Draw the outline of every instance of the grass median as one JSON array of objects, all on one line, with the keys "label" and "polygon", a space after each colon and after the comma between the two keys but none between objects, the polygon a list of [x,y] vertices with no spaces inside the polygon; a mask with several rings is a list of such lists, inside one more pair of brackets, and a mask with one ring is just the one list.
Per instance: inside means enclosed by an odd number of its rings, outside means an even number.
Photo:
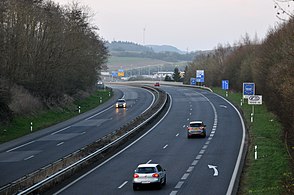
[{"label": "grass median", "polygon": [[[241,107],[241,103],[242,93],[237,93],[229,92],[227,99],[236,105],[238,105],[243,111],[248,130],[249,140],[249,145],[246,160],[244,167],[238,194],[278,195],[276,194],[289,194],[293,193],[294,181],[292,169],[289,155],[288,155],[286,146],[284,142],[284,137],[283,128],[276,116],[267,110],[265,105],[258,105],[254,106],[253,122],[251,122],[252,105],[248,105],[246,100]],[[214,92],[225,97],[225,91],[218,88],[213,88]],[[255,147],[257,147],[257,159],[255,159]]]},{"label": "grass median", "polygon": [[18,116],[13,119],[10,124],[6,125],[0,125],[0,144],[23,136],[39,130],[69,119],[82,113],[90,110],[96,107],[110,99],[113,93],[109,90],[97,90],[90,96],[82,100],[76,101],[72,104],[62,108],[58,107],[48,110],[42,111],[35,115],[25,116]]}]

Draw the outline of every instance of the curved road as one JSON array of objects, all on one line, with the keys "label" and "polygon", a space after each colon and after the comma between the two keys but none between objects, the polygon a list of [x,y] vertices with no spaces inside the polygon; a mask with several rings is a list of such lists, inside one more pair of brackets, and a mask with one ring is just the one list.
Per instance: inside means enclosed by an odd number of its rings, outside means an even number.
[{"label": "curved road", "polygon": [[[169,111],[156,126],[148,131],[145,135],[128,147],[123,150],[117,155],[103,163],[63,188],[55,189],[55,194],[151,194],[182,194],[217,195],[230,194],[235,178],[235,167],[238,163],[239,153],[242,149],[244,140],[244,124],[239,114],[233,106],[222,98],[210,92],[190,88],[176,87],[161,87],[171,95],[172,99],[172,103]],[[148,188],[138,192],[134,192],[132,188],[132,178],[133,172],[139,163],[160,163],[167,171],[167,185],[160,190],[148,189]],[[186,128],[190,120],[203,120],[207,127],[207,138],[187,139]]]},{"label": "curved road", "polygon": [[[117,129],[122,125],[130,121],[149,108],[154,100],[153,94],[143,88],[139,88],[123,86],[112,86],[115,90],[115,97],[111,100],[107,102],[102,106],[88,113],[83,114],[73,119],[27,136],[11,142],[0,145],[0,171],[1,175],[0,186],[3,186],[23,176],[47,165],[73,152],[78,150],[102,137],[107,134]],[[124,97],[127,102],[127,108],[115,109],[114,104],[119,97]]]}]

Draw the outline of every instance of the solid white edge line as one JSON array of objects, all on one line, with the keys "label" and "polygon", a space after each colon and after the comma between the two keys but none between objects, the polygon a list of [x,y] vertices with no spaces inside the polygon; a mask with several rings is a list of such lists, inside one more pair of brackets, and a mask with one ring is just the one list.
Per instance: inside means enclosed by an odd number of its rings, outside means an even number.
[{"label": "solid white edge line", "polygon": [[93,172],[97,169],[99,168],[117,156],[129,148],[133,145],[140,140],[150,132],[166,117],[170,110],[172,105],[172,100],[171,96],[167,93],[169,95],[170,99],[170,104],[168,109],[164,116],[150,129],[133,142],[117,153],[102,163],[86,173],[78,178],[61,189],[52,195],[56,195],[62,192],[82,179]]},{"label": "solid white edge line", "polygon": [[231,179],[228,189],[226,193],[226,195],[231,195],[233,190],[234,184],[235,186],[235,181],[240,167],[242,155],[243,153],[245,142],[245,132],[246,130],[244,122],[242,117],[240,113],[236,107],[233,104],[223,97],[217,94],[215,94],[223,99],[233,107],[238,114],[239,117],[241,121],[243,133],[242,134],[242,140],[240,146],[240,148],[236,164]]},{"label": "solid white edge line", "polygon": [[20,148],[28,145],[35,142],[36,141],[32,141],[27,143],[26,143],[22,145],[16,147],[6,151],[6,152],[10,152]]},{"label": "solid white edge line", "polygon": [[59,130],[55,132],[51,133],[51,135],[54,135],[63,131],[73,126],[70,126],[72,125],[68,126]]}]

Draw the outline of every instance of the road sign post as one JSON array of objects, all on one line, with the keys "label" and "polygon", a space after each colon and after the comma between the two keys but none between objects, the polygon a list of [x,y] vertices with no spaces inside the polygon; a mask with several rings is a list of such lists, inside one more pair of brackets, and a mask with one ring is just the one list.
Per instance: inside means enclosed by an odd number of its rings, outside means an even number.
[{"label": "road sign post", "polygon": [[226,97],[228,97],[229,81],[230,80],[222,80],[222,89],[225,90],[226,90]]},{"label": "road sign post", "polygon": [[260,95],[250,95],[252,96],[248,96],[248,104],[251,105],[252,105],[251,121],[252,124],[253,121],[254,113],[255,109],[254,111],[254,105],[262,105],[262,96]]}]

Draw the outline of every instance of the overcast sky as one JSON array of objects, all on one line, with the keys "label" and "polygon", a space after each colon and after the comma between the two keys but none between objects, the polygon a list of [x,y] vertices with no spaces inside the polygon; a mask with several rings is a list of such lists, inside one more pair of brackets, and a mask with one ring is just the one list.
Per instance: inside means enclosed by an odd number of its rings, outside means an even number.
[{"label": "overcast sky", "polygon": [[[280,20],[276,18],[276,13],[273,0],[77,0],[83,5],[87,5],[95,15],[92,21],[92,23],[99,27],[99,35],[104,39],[108,41],[129,41],[141,44],[172,45],[184,51],[206,50],[213,49],[220,43],[224,44],[228,43],[232,44],[240,40],[247,32],[252,39],[257,35],[261,40],[265,37],[270,27],[275,26]],[[72,1],[70,0],[52,0],[63,5]]]}]

